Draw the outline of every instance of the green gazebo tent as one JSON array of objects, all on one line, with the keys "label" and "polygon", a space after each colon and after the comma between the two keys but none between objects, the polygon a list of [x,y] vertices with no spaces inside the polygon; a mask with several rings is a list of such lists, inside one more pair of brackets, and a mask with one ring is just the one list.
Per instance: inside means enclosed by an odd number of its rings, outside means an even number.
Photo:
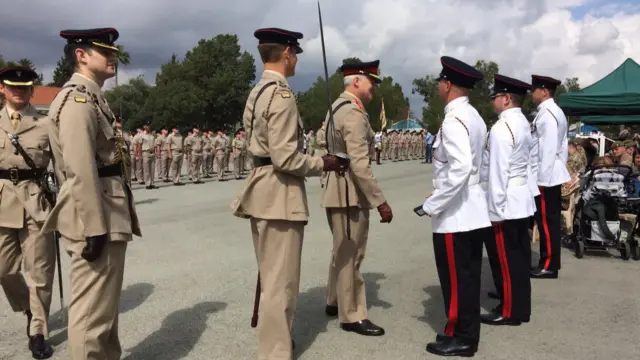
[{"label": "green gazebo tent", "polygon": [[579,91],[561,94],[559,98],[559,105],[567,116],[580,116],[580,122],[591,124],[615,124],[640,122],[640,65],[633,60],[629,58],[611,73],[597,82]]},{"label": "green gazebo tent", "polygon": [[393,124],[390,128],[390,129],[397,130],[402,130],[409,129],[407,130],[416,129],[422,129],[423,127],[418,121],[410,119],[406,119]]}]

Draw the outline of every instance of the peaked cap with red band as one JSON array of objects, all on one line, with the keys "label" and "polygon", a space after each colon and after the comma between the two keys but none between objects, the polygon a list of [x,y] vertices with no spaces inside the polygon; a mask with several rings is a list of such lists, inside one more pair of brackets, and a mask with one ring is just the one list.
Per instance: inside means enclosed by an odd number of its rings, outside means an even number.
[{"label": "peaked cap with red band", "polygon": [[530,90],[531,86],[525,82],[499,74],[496,74],[494,78],[494,87],[492,97],[499,93],[509,93],[521,95],[526,95],[528,90]]},{"label": "peaked cap with red band", "polygon": [[545,88],[551,90],[555,90],[561,83],[561,81],[550,77],[537,75],[532,75],[532,88]]},{"label": "peaked cap with red band", "polygon": [[67,40],[68,44],[81,44],[99,47],[114,51],[119,51],[114,42],[118,39],[119,35],[118,31],[114,28],[94,28],[96,29],[74,30],[64,30],[59,33],[61,37]]},{"label": "peaked cap with red band", "polygon": [[371,62],[351,63],[345,63],[341,66],[340,70],[344,76],[357,75],[364,75],[368,76],[373,79],[377,83],[381,83],[382,79],[380,75],[379,60],[376,60]]},{"label": "peaked cap with red band", "polygon": [[298,41],[304,37],[302,33],[290,31],[278,28],[263,28],[255,31],[254,36],[259,40],[259,44],[279,44],[288,46],[292,46],[296,48],[296,53],[299,54],[303,52]]},{"label": "peaked cap with red band", "polygon": [[456,85],[465,88],[471,89],[476,83],[484,78],[483,74],[473,67],[457,59],[447,56],[440,57],[443,68],[438,79],[439,81],[443,80],[447,80]]},{"label": "peaked cap with red band", "polygon": [[33,86],[34,82],[38,77],[37,73],[31,69],[27,67],[7,67],[0,70],[0,80],[3,84],[11,86]]}]

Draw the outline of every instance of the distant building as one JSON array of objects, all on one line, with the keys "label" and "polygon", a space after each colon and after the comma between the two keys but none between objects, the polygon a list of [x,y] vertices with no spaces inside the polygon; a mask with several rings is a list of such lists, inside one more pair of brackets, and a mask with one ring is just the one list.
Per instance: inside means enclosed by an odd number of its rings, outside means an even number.
[{"label": "distant building", "polygon": [[35,107],[37,111],[45,115],[48,113],[49,107],[56,95],[62,88],[57,87],[41,86],[35,86],[33,96],[31,100],[31,105]]}]

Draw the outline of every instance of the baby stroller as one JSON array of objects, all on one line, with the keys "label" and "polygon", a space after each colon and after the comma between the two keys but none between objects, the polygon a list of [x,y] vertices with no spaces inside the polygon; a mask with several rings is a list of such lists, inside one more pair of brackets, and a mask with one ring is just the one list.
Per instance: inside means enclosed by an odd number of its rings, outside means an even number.
[{"label": "baby stroller", "polygon": [[612,248],[619,251],[622,259],[627,260],[639,250],[637,246],[633,240],[634,250],[627,238],[633,239],[633,232],[628,226],[625,230],[621,228],[620,213],[621,208],[626,208],[636,206],[627,200],[627,193],[633,193],[633,184],[630,180],[631,167],[622,165],[612,165],[597,168],[585,175],[582,190],[582,195],[577,204],[573,224],[573,232],[571,236],[577,258],[582,258],[587,250],[594,250],[607,251]]}]

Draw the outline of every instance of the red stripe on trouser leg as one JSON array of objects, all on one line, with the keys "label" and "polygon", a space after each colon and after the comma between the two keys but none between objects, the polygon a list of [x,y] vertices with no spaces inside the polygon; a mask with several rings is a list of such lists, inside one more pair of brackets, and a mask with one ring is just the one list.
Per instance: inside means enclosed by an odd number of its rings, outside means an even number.
[{"label": "red stripe on trouser leg", "polygon": [[451,291],[448,317],[448,321],[444,331],[447,336],[453,336],[458,319],[458,301],[457,276],[455,262],[455,256],[453,238],[453,234],[445,234],[445,239],[450,279],[450,287]]},{"label": "red stripe on trouser leg", "polygon": [[547,249],[546,259],[544,265],[544,270],[548,270],[550,264],[552,253],[551,241],[547,219],[547,213],[545,195],[545,190],[543,189],[540,191],[541,195],[541,215],[543,227],[543,230],[545,234]]},{"label": "red stripe on trouser leg", "polygon": [[499,224],[494,226],[497,251],[502,273],[503,283],[503,293],[502,316],[510,319],[512,311],[512,292],[510,275],[508,262],[505,247],[505,243],[503,229],[502,225]]}]

